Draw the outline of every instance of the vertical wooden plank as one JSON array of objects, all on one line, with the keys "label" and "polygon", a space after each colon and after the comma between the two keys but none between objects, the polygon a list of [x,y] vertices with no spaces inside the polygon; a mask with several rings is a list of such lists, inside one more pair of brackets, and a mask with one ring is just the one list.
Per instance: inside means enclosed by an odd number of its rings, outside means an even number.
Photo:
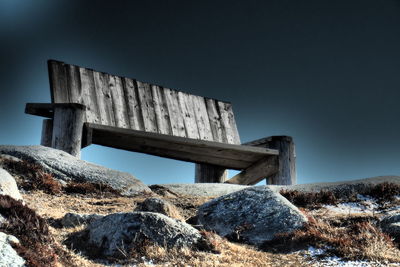
[{"label": "vertical wooden plank", "polygon": [[115,124],[117,127],[124,128],[130,128],[125,98],[124,93],[123,85],[120,77],[111,75],[109,75],[109,84],[111,95],[113,111],[114,112]]},{"label": "vertical wooden plank", "polygon": [[191,95],[193,106],[199,132],[199,135],[200,139],[204,140],[213,141],[213,136],[207,112],[207,110],[204,97],[199,96]]},{"label": "vertical wooden plank", "polygon": [[227,139],[223,128],[221,125],[220,116],[216,102],[214,99],[206,98],[206,104],[212,135],[213,133],[213,140],[217,142],[220,142],[227,143]]},{"label": "vertical wooden plank", "polygon": [[233,106],[229,103],[218,101],[218,105],[220,113],[221,119],[221,124],[222,126],[225,130],[225,134],[227,139],[227,143],[236,144],[240,144],[240,140],[233,113],[232,107]]},{"label": "vertical wooden plank", "polygon": [[109,85],[109,75],[105,73],[98,72],[94,72],[94,82],[97,100],[98,105],[101,124],[111,126],[115,126],[115,120],[113,108],[111,91]]},{"label": "vertical wooden plank", "polygon": [[81,83],[80,78],[80,74],[79,67],[74,65],[65,65],[66,69],[67,77],[67,85],[69,97],[69,102],[72,103],[79,103],[83,104]]},{"label": "vertical wooden plank", "polygon": [[142,112],[142,115],[144,126],[145,131],[154,132],[158,132],[158,129],[155,114],[153,100],[150,86],[149,84],[137,81],[137,87],[140,104]]},{"label": "vertical wooden plank", "polygon": [[186,133],[184,121],[182,113],[180,109],[178,97],[178,91],[169,89],[168,88],[164,88],[164,94],[168,111],[170,122],[171,127],[172,131],[172,135],[183,137],[186,137]]},{"label": "vertical wooden plank", "polygon": [[166,100],[164,94],[164,92],[162,88],[156,85],[151,85],[153,99],[154,107],[156,118],[158,128],[158,132],[162,134],[168,134],[168,135],[172,134],[169,115],[168,113],[168,109],[166,105]]},{"label": "vertical wooden plank", "polygon": [[178,97],[179,103],[182,113],[186,130],[187,137],[195,139],[199,139],[199,133],[195,116],[191,97],[187,94],[182,92],[178,92]]},{"label": "vertical wooden plank", "polygon": [[42,146],[51,147],[52,143],[53,122],[53,119],[44,119],[43,121],[42,128],[41,143],[40,143]]},{"label": "vertical wooden plank", "polygon": [[67,75],[65,65],[63,62],[53,61],[55,60],[49,60],[48,63],[49,78],[51,91],[51,97],[52,103],[67,103],[70,101],[68,93],[67,82]]},{"label": "vertical wooden plank", "polygon": [[80,68],[79,71],[80,71],[81,91],[82,102],[79,103],[86,105],[86,121],[93,123],[99,123],[101,122],[98,108],[94,82],[93,71],[89,69],[84,68]]},{"label": "vertical wooden plank", "polygon": [[122,78],[123,84],[125,99],[127,110],[128,117],[130,128],[136,130],[144,130],[144,125],[143,123],[141,110],[140,103],[137,93],[136,83],[134,80],[127,78]]}]

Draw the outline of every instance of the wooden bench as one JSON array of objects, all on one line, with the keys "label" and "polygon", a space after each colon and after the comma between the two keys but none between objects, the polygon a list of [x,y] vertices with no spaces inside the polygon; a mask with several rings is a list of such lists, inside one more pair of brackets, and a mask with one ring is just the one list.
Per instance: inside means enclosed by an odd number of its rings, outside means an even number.
[{"label": "wooden bench", "polygon": [[[123,77],[113,75],[49,59],[48,63],[52,103],[27,103],[25,113],[46,117],[43,123],[41,144],[68,152],[79,158],[81,148],[94,144],[196,163],[195,182],[223,182],[239,184],[255,184],[267,177],[269,184],[294,184],[296,180],[294,144],[292,138],[287,136],[275,136],[241,144],[231,104],[227,102],[195,95]],[[241,170],[242,171],[227,181],[227,169]]]}]

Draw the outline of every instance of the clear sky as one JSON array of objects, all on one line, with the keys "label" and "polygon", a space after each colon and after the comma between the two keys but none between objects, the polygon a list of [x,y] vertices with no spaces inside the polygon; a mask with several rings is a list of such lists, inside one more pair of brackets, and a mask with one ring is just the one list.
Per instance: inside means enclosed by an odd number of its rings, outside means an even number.
[{"label": "clear sky", "polygon": [[[296,0],[260,1],[166,1],[88,1],[0,0],[0,144],[31,145],[40,143],[41,118],[23,114],[26,102],[50,102],[50,95],[46,61],[50,58],[140,80],[154,83],[200,95],[232,102],[242,142],[273,135],[293,135],[296,144],[298,183],[346,180],[391,174],[400,176],[400,0],[373,1],[369,0],[300,1]],[[83,159],[131,173],[146,183],[194,182],[194,164],[96,146],[83,149]]]}]

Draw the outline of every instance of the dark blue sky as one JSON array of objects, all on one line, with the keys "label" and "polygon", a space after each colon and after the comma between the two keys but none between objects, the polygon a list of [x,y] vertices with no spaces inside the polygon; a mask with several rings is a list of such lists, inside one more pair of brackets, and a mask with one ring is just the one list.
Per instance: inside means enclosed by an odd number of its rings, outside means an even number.
[{"label": "dark blue sky", "polygon": [[[362,0],[308,1],[287,0],[267,1],[86,1],[0,0],[0,7],[0,113],[0,144],[37,145],[40,139],[41,118],[23,114],[25,102],[50,102],[46,60],[50,58],[187,91],[194,94],[232,101],[242,142],[272,135],[291,135],[295,138],[297,152],[298,182],[335,181],[391,174],[400,175],[400,105],[400,1],[391,0],[379,1]],[[83,149],[83,159],[132,173],[147,183],[193,182],[193,164],[95,146]]]}]

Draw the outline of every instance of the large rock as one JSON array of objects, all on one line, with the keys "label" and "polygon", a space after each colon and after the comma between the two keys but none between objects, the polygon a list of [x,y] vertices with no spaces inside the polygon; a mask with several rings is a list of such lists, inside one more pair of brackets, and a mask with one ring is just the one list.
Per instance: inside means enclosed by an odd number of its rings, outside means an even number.
[{"label": "large rock", "polygon": [[124,253],[121,253],[121,249],[128,253],[133,248],[143,246],[143,242],[148,241],[163,247],[166,246],[169,248],[180,248],[184,247],[193,248],[199,248],[203,242],[203,238],[199,231],[187,224],[178,220],[173,219],[159,213],[145,212],[134,212],[132,213],[117,213],[106,216],[101,219],[95,221],[88,226],[88,244],[97,249],[105,256],[122,257]]},{"label": "large rock", "polygon": [[57,178],[66,182],[71,181],[80,182],[101,183],[106,184],[127,196],[135,195],[141,192],[151,192],[151,190],[144,184],[129,173],[114,170],[97,165],[78,159],[67,153],[59,150],[42,146],[4,146],[0,146],[0,154],[4,154],[9,155],[41,165],[45,170],[51,173]]},{"label": "large rock", "polygon": [[240,241],[251,244],[260,245],[265,241],[273,239],[274,235],[279,233],[288,232],[301,228],[307,221],[306,217],[292,204],[278,193],[274,192],[266,186],[258,186],[249,188],[219,197],[208,202],[199,207],[197,215],[198,224],[202,225],[207,230],[214,231],[218,234],[235,241]]},{"label": "large rock", "polygon": [[149,187],[151,188],[154,186],[161,186],[169,190],[174,193],[182,195],[196,196],[205,197],[213,197],[220,196],[241,190],[250,186],[229,184],[221,183],[196,183],[194,184],[167,184],[153,185]]},{"label": "large rock", "polygon": [[7,195],[17,200],[22,200],[22,197],[18,189],[15,179],[5,170],[1,168],[0,169],[0,195]]},{"label": "large rock", "polygon": [[15,250],[13,249],[11,245],[15,243],[19,243],[18,239],[13,236],[0,232],[0,266],[3,267],[20,267],[25,266],[25,260],[19,256]]},{"label": "large rock", "polygon": [[184,219],[178,210],[176,206],[175,206],[169,202],[163,199],[152,197],[154,198],[148,198],[140,204],[138,206],[135,211],[144,211],[160,213],[172,218],[180,220],[184,220]]}]

